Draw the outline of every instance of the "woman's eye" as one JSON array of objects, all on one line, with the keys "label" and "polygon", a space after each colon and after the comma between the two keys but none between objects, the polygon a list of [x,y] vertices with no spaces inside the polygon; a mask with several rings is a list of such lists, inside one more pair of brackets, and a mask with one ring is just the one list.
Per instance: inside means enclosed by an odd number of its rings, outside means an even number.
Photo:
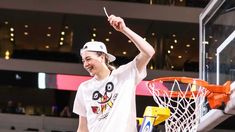
[{"label": "woman's eye", "polygon": [[83,62],[84,63],[91,60],[91,58],[87,58],[81,61]]}]

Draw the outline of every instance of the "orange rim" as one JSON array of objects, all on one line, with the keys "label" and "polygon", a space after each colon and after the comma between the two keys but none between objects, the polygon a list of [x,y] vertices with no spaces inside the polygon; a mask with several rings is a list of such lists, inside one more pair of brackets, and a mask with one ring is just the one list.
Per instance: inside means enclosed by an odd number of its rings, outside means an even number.
[{"label": "orange rim", "polygon": [[191,83],[196,84],[196,85],[205,87],[209,85],[207,81],[206,83],[206,81],[194,78],[186,77],[161,77],[163,78],[158,78],[151,81],[156,82],[168,81],[172,81],[176,80],[183,83]]},{"label": "orange rim", "polygon": [[[230,89],[230,81],[227,82],[223,85],[218,85],[210,84],[207,82],[206,81],[195,78],[185,77],[164,77],[155,79],[149,81],[148,85],[158,82],[162,83],[163,82],[172,82],[176,80],[185,84],[191,84],[203,87],[207,90],[205,95],[207,98],[209,102],[210,107],[213,108],[217,108],[224,104],[225,102],[225,104],[229,101]],[[184,97],[188,98],[192,97],[192,95],[200,95],[199,91],[195,90],[197,91],[174,91],[158,90],[160,95],[167,94],[167,95],[171,95],[171,97],[178,97],[178,95],[183,95]],[[151,91],[152,89],[149,88],[149,85],[148,87]],[[179,96],[181,97],[183,96]]]}]

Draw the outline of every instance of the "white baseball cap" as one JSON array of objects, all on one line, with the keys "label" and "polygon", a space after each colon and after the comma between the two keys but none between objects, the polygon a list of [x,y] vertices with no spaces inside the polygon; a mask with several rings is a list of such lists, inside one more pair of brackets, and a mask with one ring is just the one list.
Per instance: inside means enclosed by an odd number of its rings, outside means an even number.
[{"label": "white baseball cap", "polygon": [[107,50],[107,49],[104,43],[103,42],[93,41],[91,42],[89,42],[85,43],[85,44],[81,50],[80,49],[80,54],[81,54],[85,51],[97,51],[105,53],[108,57],[109,62],[112,62],[116,60],[116,57],[113,55],[108,53]]}]

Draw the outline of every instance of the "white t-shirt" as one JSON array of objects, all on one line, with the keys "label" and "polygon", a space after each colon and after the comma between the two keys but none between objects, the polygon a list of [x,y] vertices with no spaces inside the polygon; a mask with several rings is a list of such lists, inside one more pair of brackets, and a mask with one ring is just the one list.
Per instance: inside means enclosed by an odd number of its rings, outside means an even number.
[{"label": "white t-shirt", "polygon": [[104,79],[100,81],[98,81],[94,78],[84,82],[78,88],[74,103],[73,112],[79,115],[87,118],[89,132],[137,132],[136,125],[136,111],[135,92],[136,86],[146,75],[146,67],[140,74],[138,71],[136,65],[136,58],[134,60],[125,65],[123,65],[116,69],[112,71],[111,75]]}]

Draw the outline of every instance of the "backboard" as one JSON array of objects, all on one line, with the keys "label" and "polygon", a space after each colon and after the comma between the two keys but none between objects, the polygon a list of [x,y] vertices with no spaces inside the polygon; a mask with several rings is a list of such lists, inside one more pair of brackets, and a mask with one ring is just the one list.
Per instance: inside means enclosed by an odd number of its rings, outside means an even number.
[{"label": "backboard", "polygon": [[[200,36],[199,41],[200,45],[199,56],[200,60],[199,65],[199,78],[208,82],[212,84],[223,85],[226,81],[230,80],[231,82],[235,81],[235,16],[235,0],[211,0],[205,9],[201,13],[199,18],[200,32]],[[235,98],[231,98],[227,105],[224,109],[219,109],[209,110],[205,111],[201,118],[201,122],[199,126],[199,131],[207,131],[211,130],[218,125],[222,123],[228,118],[235,114],[235,112],[230,112],[226,114],[226,112],[230,111],[230,107],[235,107],[230,105],[235,102]],[[234,83],[231,88],[235,89]]]},{"label": "backboard", "polygon": [[235,0],[212,0],[209,4],[200,15],[200,55],[200,65],[199,70],[200,78],[214,84],[223,84],[228,80],[235,81],[235,16]]}]

